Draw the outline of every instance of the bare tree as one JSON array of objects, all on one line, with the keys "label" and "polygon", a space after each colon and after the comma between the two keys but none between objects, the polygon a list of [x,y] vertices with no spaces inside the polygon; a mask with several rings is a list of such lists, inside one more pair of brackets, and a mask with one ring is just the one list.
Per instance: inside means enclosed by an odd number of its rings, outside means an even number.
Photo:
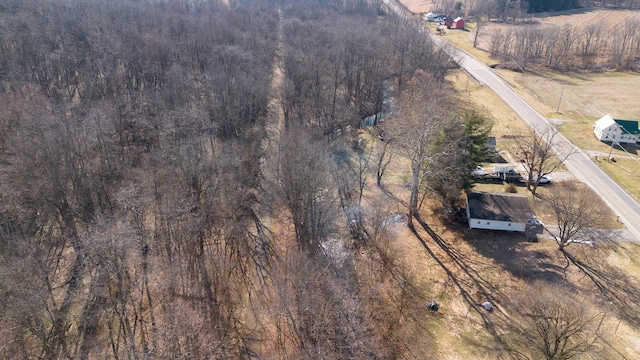
[{"label": "bare tree", "polygon": [[282,138],[279,157],[278,176],[281,197],[290,213],[298,245],[302,249],[311,253],[321,252],[321,242],[327,238],[334,230],[334,223],[337,207],[337,198],[335,192],[335,188],[330,175],[331,167],[327,149],[323,142],[315,140],[302,129],[290,129]]},{"label": "bare tree", "polygon": [[312,256],[305,250],[291,247],[273,264],[272,275],[273,286],[269,290],[269,306],[274,318],[274,325],[269,334],[273,357],[286,358],[330,359],[339,358],[369,358],[379,356],[388,350],[381,345],[385,342],[380,336],[380,332],[374,328],[368,311],[359,297],[352,293],[353,287],[345,286],[345,278],[350,278],[352,274],[337,274],[334,267],[324,257]]},{"label": "bare tree", "polygon": [[[546,200],[557,223],[557,228],[553,226],[546,228],[553,236],[566,262],[564,269],[565,275],[569,266],[573,265],[590,281],[596,286],[600,293],[609,303],[616,305],[616,310],[626,319],[635,324],[640,324],[637,305],[640,301],[640,293],[637,282],[622,269],[603,261],[612,251],[619,252],[622,248],[609,231],[603,230],[611,217],[596,194],[582,184],[556,184],[550,189],[550,193]],[[610,358],[610,356],[601,356],[601,358]]]},{"label": "bare tree", "polygon": [[[49,1],[7,0],[0,5],[0,208],[0,358],[232,358],[253,357],[249,344],[264,341],[257,333],[282,325],[280,314],[255,315],[263,287],[288,288],[283,297],[294,316],[282,334],[305,343],[291,353],[293,358],[391,358],[389,349],[403,351],[398,313],[390,310],[373,327],[371,318],[395,300],[406,314],[409,282],[392,283],[392,291],[360,292],[355,271],[339,272],[325,256],[308,256],[323,251],[323,242],[339,232],[334,158],[325,135],[379,111],[398,73],[408,78],[417,69],[435,70],[437,83],[447,74],[446,59],[420,31],[407,25],[394,39],[410,38],[392,57],[392,16],[379,16],[376,1],[329,2],[287,1],[279,18],[275,3],[256,1],[169,2],[163,5],[150,0]],[[268,89],[277,41],[274,30],[280,20],[287,32],[286,107],[291,134],[283,136],[277,185],[269,189],[260,165]],[[259,210],[291,214],[296,259],[283,255],[292,247],[275,249],[254,209],[260,189],[280,195]],[[351,201],[364,207],[370,154],[368,150],[352,158],[347,189],[357,195]],[[389,243],[382,230],[375,230],[375,239],[386,274],[396,273]],[[390,148],[381,157],[379,180],[389,159]],[[279,267],[297,262],[278,279]],[[378,301],[375,307],[364,304],[370,296]],[[255,347],[270,347],[266,340]],[[388,333],[395,341],[384,341]]]},{"label": "bare tree", "polygon": [[514,330],[525,342],[519,346],[523,352],[530,353],[533,357],[554,360],[569,359],[597,351],[601,341],[601,326],[606,314],[594,311],[590,308],[585,300],[577,298],[560,286],[537,281],[532,284],[516,298],[516,305],[517,311],[521,317]]},{"label": "bare tree", "polygon": [[545,199],[551,208],[558,227],[558,232],[554,236],[560,250],[564,252],[565,247],[576,241],[576,235],[588,236],[587,230],[599,228],[602,225],[604,212],[600,202],[596,194],[584,185],[578,185],[570,183],[555,184],[550,190],[550,195]]},{"label": "bare tree", "polygon": [[535,195],[538,187],[543,176],[552,172],[561,166],[568,157],[575,153],[573,148],[566,149],[555,138],[561,136],[557,130],[552,128],[548,128],[539,133],[536,129],[532,129],[529,135],[516,138],[515,143],[515,153],[521,160],[527,172],[526,176],[527,189]]},{"label": "bare tree", "polygon": [[602,23],[595,23],[591,24],[584,28],[583,34],[581,38],[581,55],[583,62],[587,62],[588,59],[593,56],[594,48],[596,48],[598,44],[603,36],[604,29]]},{"label": "bare tree", "polygon": [[439,157],[446,156],[446,149],[439,148],[432,146],[441,134],[446,124],[452,117],[448,112],[450,108],[446,88],[431,86],[429,76],[422,72],[417,72],[414,76],[408,89],[402,96],[399,117],[390,128],[390,133],[410,161],[411,173],[410,198],[408,203],[409,219],[408,225],[412,226],[413,217],[417,215],[419,208],[421,195],[424,191],[425,172],[432,170],[426,166],[434,162]]},{"label": "bare tree", "polygon": [[382,139],[383,142],[382,149],[378,150],[378,156],[376,175],[376,183],[380,188],[382,181],[386,168],[392,160],[393,156],[393,147],[389,147],[390,142],[391,144],[392,139]]},{"label": "bare tree", "polygon": [[615,41],[613,47],[613,61],[616,66],[629,66],[624,62],[630,63],[632,59],[628,57],[635,46],[634,42],[637,42],[638,34],[640,31],[640,18],[633,18],[624,22],[619,31],[615,32]]},{"label": "bare tree", "polygon": [[476,22],[476,28],[474,33],[473,46],[475,48],[477,48],[480,37],[484,35],[487,31],[484,20],[482,17],[478,17],[478,18]]}]

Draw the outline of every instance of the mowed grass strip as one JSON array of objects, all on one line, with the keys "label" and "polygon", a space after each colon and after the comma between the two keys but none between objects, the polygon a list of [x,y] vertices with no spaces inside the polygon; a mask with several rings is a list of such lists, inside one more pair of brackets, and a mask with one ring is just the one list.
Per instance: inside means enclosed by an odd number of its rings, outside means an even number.
[{"label": "mowed grass strip", "polygon": [[638,201],[640,201],[640,160],[636,159],[618,158],[614,158],[615,162],[610,162],[603,159],[596,163],[625,190]]}]

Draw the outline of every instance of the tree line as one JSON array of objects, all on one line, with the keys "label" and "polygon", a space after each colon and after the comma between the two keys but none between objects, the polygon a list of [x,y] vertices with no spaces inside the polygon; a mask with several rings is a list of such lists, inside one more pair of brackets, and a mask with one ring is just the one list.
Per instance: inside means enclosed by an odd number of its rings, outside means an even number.
[{"label": "tree line", "polygon": [[600,23],[596,23],[583,27],[568,24],[549,27],[535,25],[519,27],[511,27],[504,31],[500,30],[491,34],[489,50],[493,56],[499,57],[512,58],[521,69],[534,65],[560,70],[581,70],[600,71],[608,69],[637,71],[640,67],[638,55],[640,51],[640,17],[636,16],[614,25],[608,27]]},{"label": "tree line", "polygon": [[464,16],[476,18],[487,18],[492,20],[512,22],[521,21],[525,21],[533,14],[543,12],[547,12],[571,10],[577,10],[602,7],[606,8],[635,10],[640,8],[640,0],[605,0],[601,1],[591,0],[435,0],[432,11],[454,17],[459,16]]}]

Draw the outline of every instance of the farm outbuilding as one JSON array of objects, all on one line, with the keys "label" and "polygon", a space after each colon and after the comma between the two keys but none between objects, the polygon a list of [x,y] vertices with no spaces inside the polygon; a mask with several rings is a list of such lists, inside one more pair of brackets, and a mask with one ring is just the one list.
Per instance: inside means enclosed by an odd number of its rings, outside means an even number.
[{"label": "farm outbuilding", "polygon": [[469,227],[475,229],[501,230],[506,231],[541,233],[542,225],[533,214],[527,197],[518,195],[477,192],[467,193],[466,210]]},{"label": "farm outbuilding", "polygon": [[445,17],[444,20],[444,25],[448,28],[452,28],[453,26],[453,21],[455,20],[449,17]]},{"label": "farm outbuilding", "polygon": [[464,29],[465,27],[465,20],[460,17],[458,17],[454,19],[452,23],[452,27],[456,29]]},{"label": "farm outbuilding", "polygon": [[600,141],[618,143],[634,144],[640,142],[640,132],[637,121],[613,119],[610,115],[607,114],[595,122],[594,127],[594,134]]}]

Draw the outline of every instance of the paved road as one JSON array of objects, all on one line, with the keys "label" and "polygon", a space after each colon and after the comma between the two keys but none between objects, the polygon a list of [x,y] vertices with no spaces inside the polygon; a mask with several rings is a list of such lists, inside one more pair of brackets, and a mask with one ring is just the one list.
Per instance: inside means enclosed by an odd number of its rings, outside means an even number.
[{"label": "paved road", "polygon": [[[640,241],[640,206],[637,202],[594,163],[586,152],[576,147],[563,136],[559,134],[554,138],[559,146],[559,150],[561,157],[572,151],[576,152],[567,158],[565,165],[574,176],[592,188],[608,205],[619,217],[633,235]],[[484,86],[488,86],[498,94],[521,118],[540,134],[553,129],[549,121],[537,112],[519,96],[489,67],[470,55],[449,45],[434,34],[430,34],[434,41],[448,52],[456,62]]]},{"label": "paved road", "polygon": [[[569,152],[574,151],[565,161],[566,166],[576,178],[588,185],[598,194],[619,217],[637,241],[640,241],[640,204],[616,183],[593,162],[587,153],[571,144],[561,133],[554,137],[559,147],[560,156]],[[443,48],[455,61],[484,86],[488,86],[495,92],[526,122],[540,134],[553,129],[548,119],[538,113],[509,87],[493,70],[469,54],[451,46],[436,35],[425,29],[434,42]],[[402,17],[409,19],[402,9],[391,0],[383,0],[389,7],[393,11]],[[416,22],[417,26],[421,26],[419,22]]]}]

